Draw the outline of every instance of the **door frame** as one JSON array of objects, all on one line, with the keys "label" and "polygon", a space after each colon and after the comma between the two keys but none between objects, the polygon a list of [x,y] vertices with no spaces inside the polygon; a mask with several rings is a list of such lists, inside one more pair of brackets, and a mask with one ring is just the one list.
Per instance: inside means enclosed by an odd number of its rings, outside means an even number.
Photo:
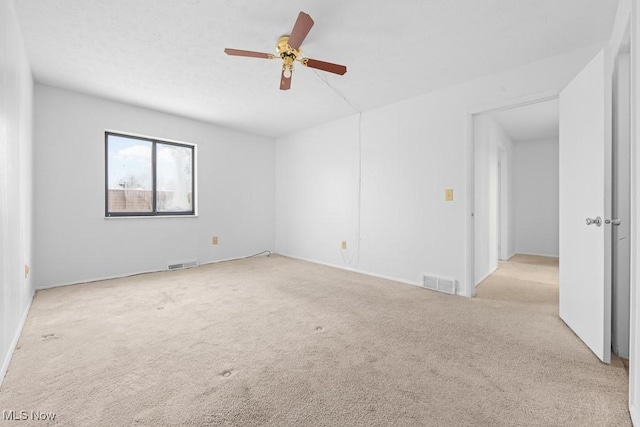
[{"label": "door frame", "polygon": [[549,90],[479,107],[467,110],[466,115],[467,132],[466,139],[467,152],[466,161],[467,178],[466,182],[467,190],[465,207],[466,225],[466,246],[465,263],[466,277],[463,295],[467,297],[475,297],[475,223],[474,219],[475,203],[475,141],[474,122],[475,116],[486,113],[496,112],[552,100],[558,99],[561,88],[557,89]]},{"label": "door frame", "polygon": [[[509,221],[513,220],[512,215],[510,215],[508,202],[513,192],[514,183],[509,179],[508,172],[513,169],[513,158],[510,163],[506,151],[498,148],[498,163],[499,167],[498,182],[499,187],[498,208],[498,245],[499,247],[497,257],[498,262],[502,260],[506,262],[513,254],[508,252],[509,246],[509,240],[514,237],[509,234]],[[512,204],[515,201],[511,200]]]},{"label": "door frame", "polygon": [[640,112],[640,87],[638,80],[640,69],[637,62],[640,57],[640,0],[622,1],[619,8],[627,7],[621,12],[629,17],[630,35],[630,78],[631,96],[630,103],[631,123],[630,136],[631,164],[630,169],[631,181],[630,188],[631,222],[630,226],[631,250],[630,293],[630,330],[629,381],[629,409],[632,420],[635,425],[640,425],[640,317],[637,312],[640,308],[640,292],[638,292],[638,286],[640,266],[640,252],[638,248],[638,242],[640,242],[640,223],[638,206],[640,198],[640,184],[637,172],[640,164],[640,150],[636,145],[639,136]]},{"label": "door frame", "polygon": [[[612,52],[613,69],[612,128],[612,158],[614,166],[612,170],[612,218],[624,218],[617,210],[619,201],[625,199],[619,192],[620,177],[619,170],[620,164],[616,164],[622,159],[619,153],[617,129],[620,123],[617,116],[619,106],[617,97],[623,92],[628,92],[629,99],[626,112],[629,120],[627,129],[629,146],[627,150],[622,156],[623,162],[627,164],[629,174],[622,175],[622,181],[628,185],[628,196],[631,196],[631,185],[632,180],[631,171],[631,130],[633,117],[630,109],[632,101],[631,72],[631,54],[630,50],[631,36],[630,31],[631,23],[630,18],[627,23],[623,42],[617,52]],[[622,227],[613,227],[612,232],[612,341],[612,355],[619,351],[619,344],[617,330],[618,316],[621,302],[623,305],[622,310],[630,309],[629,298],[620,299],[616,292],[619,290],[616,285],[620,279],[618,277],[620,262],[624,259],[628,264],[624,265],[623,276],[627,275],[630,291],[631,281],[630,275],[631,267],[631,255],[630,247],[625,255],[619,253],[619,237],[618,233]],[[626,244],[630,244],[632,239],[631,230],[632,219],[631,212],[631,198],[626,200],[629,215],[623,220],[623,224],[628,227]],[[626,79],[622,80],[627,87],[620,88],[621,81],[620,76],[621,65],[620,60],[620,55],[625,55],[629,58],[628,63],[625,67],[627,75]],[[628,313],[623,330],[626,334],[626,358],[629,358],[629,341],[630,313]],[[624,338],[620,341],[625,342]]]},{"label": "door frame", "polygon": [[630,33],[630,124],[630,154],[631,159],[630,172],[631,179],[630,188],[631,195],[630,200],[631,215],[630,230],[631,260],[630,283],[630,312],[629,383],[628,405],[632,421],[634,425],[640,426],[640,312],[640,294],[638,286],[640,279],[640,251],[638,247],[640,240],[640,176],[638,176],[638,167],[640,163],[640,150],[637,144],[639,134],[640,114],[640,86],[638,82],[640,68],[637,61],[640,56],[640,0],[620,0],[609,45],[612,52],[618,52],[628,26]]},{"label": "door frame", "polygon": [[496,147],[496,156],[497,160],[496,169],[496,183],[497,187],[496,196],[496,239],[496,264],[498,264],[502,258],[502,240],[504,232],[502,225],[503,219],[503,182],[502,178],[503,166],[502,164],[505,151],[498,147]]}]

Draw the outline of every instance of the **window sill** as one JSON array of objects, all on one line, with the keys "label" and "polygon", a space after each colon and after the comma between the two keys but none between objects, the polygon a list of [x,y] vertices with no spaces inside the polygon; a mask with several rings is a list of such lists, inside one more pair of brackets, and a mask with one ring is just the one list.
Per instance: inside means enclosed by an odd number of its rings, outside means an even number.
[{"label": "window sill", "polygon": [[114,216],[104,217],[105,220],[111,220],[116,219],[114,220],[129,219],[148,219],[171,218],[181,218],[185,219],[190,218],[196,218],[200,215],[196,214],[194,215],[160,215],[138,216]]}]

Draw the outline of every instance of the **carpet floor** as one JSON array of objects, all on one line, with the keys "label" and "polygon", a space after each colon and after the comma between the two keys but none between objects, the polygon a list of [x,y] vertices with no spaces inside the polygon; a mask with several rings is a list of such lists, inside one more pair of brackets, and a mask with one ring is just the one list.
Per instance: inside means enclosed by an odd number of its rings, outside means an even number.
[{"label": "carpet floor", "polygon": [[631,426],[627,405],[628,378],[620,359],[603,365],[557,316],[557,265],[532,260],[503,262],[499,271],[479,286],[477,299],[458,297],[279,256],[270,256],[203,266],[188,270],[150,274],[41,291],[37,293],[0,393],[0,410],[55,412],[55,422],[33,422],[37,425],[103,426],[128,425],[153,426],[175,425],[256,426],[451,426]]}]

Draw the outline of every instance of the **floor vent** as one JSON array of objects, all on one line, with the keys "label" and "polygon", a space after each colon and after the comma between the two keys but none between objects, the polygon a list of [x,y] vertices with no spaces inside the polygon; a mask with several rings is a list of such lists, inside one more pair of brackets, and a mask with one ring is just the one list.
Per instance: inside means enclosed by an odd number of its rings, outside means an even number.
[{"label": "floor vent", "polygon": [[191,261],[187,262],[174,264],[168,264],[167,266],[167,270],[177,270],[190,268],[199,266],[198,265],[198,261]]},{"label": "floor vent", "polygon": [[452,279],[445,278],[426,275],[423,275],[422,285],[425,288],[449,294],[456,295],[456,280]]}]

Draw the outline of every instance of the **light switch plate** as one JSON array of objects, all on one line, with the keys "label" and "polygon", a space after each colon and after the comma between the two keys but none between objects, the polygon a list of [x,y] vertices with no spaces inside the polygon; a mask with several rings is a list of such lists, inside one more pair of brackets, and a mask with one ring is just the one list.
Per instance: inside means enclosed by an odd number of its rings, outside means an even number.
[{"label": "light switch plate", "polygon": [[453,189],[446,189],[445,192],[445,201],[453,201],[454,197],[453,193]]}]

